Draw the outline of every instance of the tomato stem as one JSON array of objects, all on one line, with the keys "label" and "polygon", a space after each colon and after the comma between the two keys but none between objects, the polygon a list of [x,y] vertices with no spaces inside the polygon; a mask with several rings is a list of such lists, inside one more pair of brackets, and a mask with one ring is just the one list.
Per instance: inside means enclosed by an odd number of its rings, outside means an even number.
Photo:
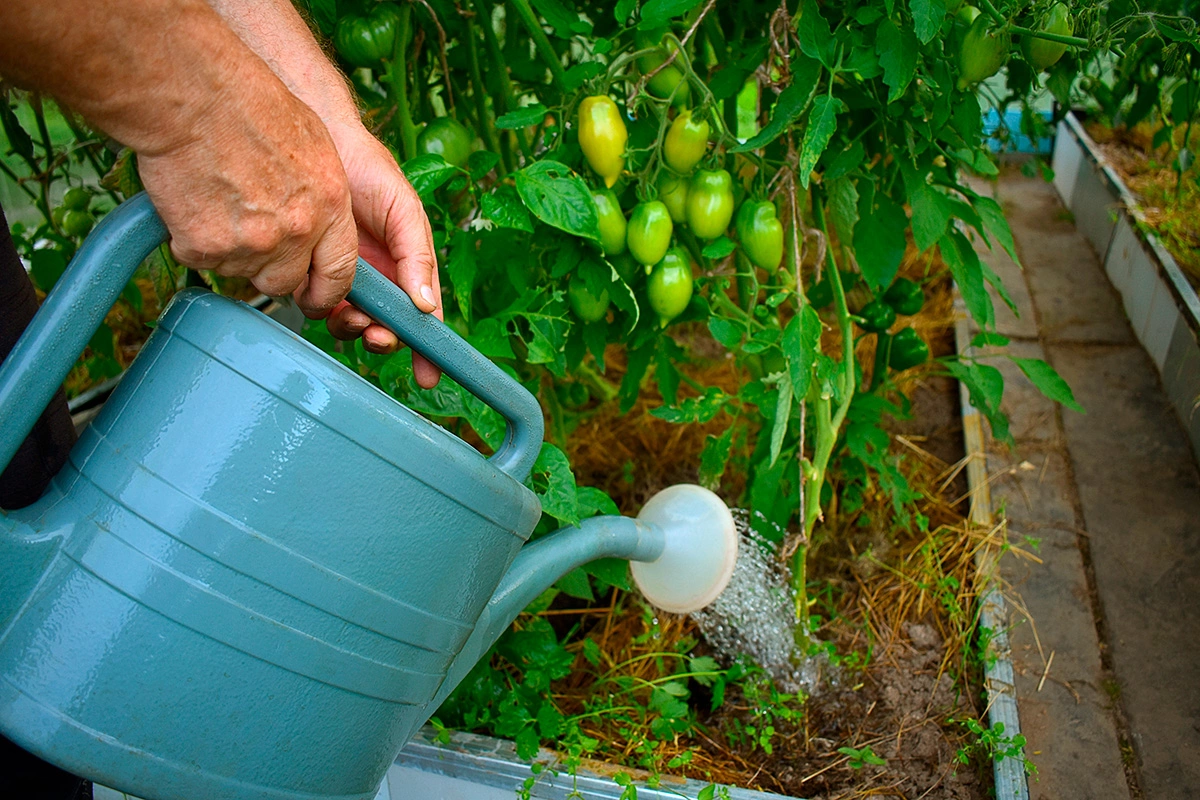
[{"label": "tomato stem", "polygon": [[[478,49],[474,20],[469,16],[466,16],[466,43],[470,76],[480,130],[487,148],[495,153],[501,153],[493,120],[488,110],[486,89],[480,69]],[[498,170],[498,177],[503,178],[510,166],[504,163],[503,158]]]},{"label": "tomato stem", "polygon": [[[507,63],[499,44],[492,21],[491,10],[484,0],[473,0],[473,4],[480,21],[479,24],[483,31],[484,39],[493,63],[497,71],[501,89],[501,93],[497,99],[499,112],[506,113],[517,108],[518,104]],[[535,158],[523,130],[515,130],[515,135],[518,145],[528,162]]]},{"label": "tomato stem", "polygon": [[525,27],[529,32],[540,55],[550,69],[555,85],[563,95],[567,95],[566,75],[561,60],[540,24],[528,0],[512,0],[513,5]]},{"label": "tomato stem", "polygon": [[406,55],[411,36],[411,22],[412,6],[408,4],[398,5],[398,17],[396,35],[392,59],[389,65],[388,84],[389,99],[394,100],[397,112],[402,160],[407,161],[417,154],[417,132],[412,117],[408,96],[407,77],[408,73]]}]

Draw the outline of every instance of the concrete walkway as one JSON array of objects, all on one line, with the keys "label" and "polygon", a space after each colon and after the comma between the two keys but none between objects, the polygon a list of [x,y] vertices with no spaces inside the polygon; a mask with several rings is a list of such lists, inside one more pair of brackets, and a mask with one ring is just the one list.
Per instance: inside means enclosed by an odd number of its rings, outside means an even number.
[{"label": "concrete walkway", "polygon": [[988,465],[994,509],[1007,515],[1010,541],[1037,540],[1040,564],[1006,558],[1004,574],[1029,617],[1014,611],[1010,632],[1021,722],[1038,775],[1030,777],[1030,796],[1036,800],[1200,798],[1200,490],[1200,474],[1188,439],[1169,403],[1152,363],[1131,332],[1120,302],[1091,247],[1077,231],[1050,184],[1009,171],[993,188],[1012,225],[1024,272],[1001,251],[980,253],[1003,279],[1021,312],[1017,319],[996,299],[1000,332],[1012,338],[1011,354],[1044,358],[1067,380],[1087,415],[1070,412],[1043,398],[1015,366],[998,360],[1006,381],[1004,408],[1012,417],[1013,450],[989,441]]}]

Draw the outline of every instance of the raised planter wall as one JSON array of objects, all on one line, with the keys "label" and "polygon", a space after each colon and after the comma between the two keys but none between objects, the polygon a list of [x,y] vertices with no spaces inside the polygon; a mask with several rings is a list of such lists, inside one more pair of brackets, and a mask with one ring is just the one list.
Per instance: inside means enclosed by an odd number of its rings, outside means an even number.
[{"label": "raised planter wall", "polygon": [[1072,113],[1058,127],[1052,162],[1055,186],[1065,205],[1074,215],[1077,228],[1094,247],[1112,283],[1121,296],[1131,327],[1160,373],[1166,391],[1190,438],[1195,454],[1200,452],[1200,300],[1174,259],[1155,236],[1138,225],[1140,214],[1137,202]]}]

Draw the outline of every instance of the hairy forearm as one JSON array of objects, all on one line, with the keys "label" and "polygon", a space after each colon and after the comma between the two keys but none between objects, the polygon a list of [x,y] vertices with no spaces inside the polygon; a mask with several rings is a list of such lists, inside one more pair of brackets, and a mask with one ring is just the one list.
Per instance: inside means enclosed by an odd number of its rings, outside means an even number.
[{"label": "hairy forearm", "polygon": [[325,56],[306,25],[289,0],[207,0],[229,26],[258,56],[264,60],[291,91],[322,118],[336,138],[338,125],[358,126],[360,119],[356,105],[341,73]]},{"label": "hairy forearm", "polygon": [[19,85],[48,92],[118,140],[143,154],[152,155],[176,149],[212,132],[226,97],[271,77],[267,67],[204,0],[3,0],[0,4],[0,74]]}]

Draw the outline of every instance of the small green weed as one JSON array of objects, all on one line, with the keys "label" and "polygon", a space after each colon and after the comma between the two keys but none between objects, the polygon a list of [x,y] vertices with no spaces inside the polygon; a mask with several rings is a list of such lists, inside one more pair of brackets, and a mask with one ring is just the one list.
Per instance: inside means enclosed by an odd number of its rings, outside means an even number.
[{"label": "small green weed", "polygon": [[859,749],[846,746],[838,748],[838,752],[849,757],[848,764],[853,770],[861,770],[865,765],[885,766],[887,761],[874,753],[870,746],[865,746]]},{"label": "small green weed", "polygon": [[974,757],[984,758],[993,761],[997,761],[1008,758],[1018,759],[1022,761],[1027,774],[1033,775],[1037,773],[1037,766],[1024,756],[1025,738],[1022,734],[1008,735],[1002,722],[997,722],[987,729],[976,719],[968,718],[960,720],[949,720],[967,729],[975,739],[956,751],[956,760],[963,765],[969,764]]}]

